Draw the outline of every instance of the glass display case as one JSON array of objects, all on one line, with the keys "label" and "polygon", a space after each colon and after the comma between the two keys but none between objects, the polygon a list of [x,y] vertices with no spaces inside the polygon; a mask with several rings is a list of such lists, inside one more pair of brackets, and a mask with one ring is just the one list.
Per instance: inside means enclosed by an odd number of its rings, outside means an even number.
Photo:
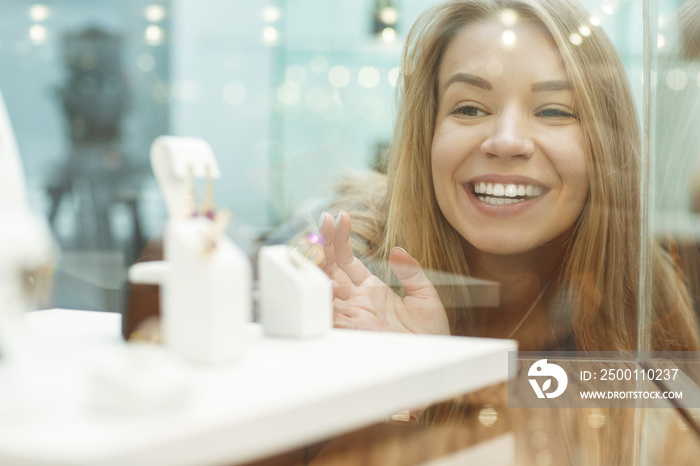
[{"label": "glass display case", "polygon": [[[320,212],[334,209],[343,180],[358,173],[385,173],[400,99],[402,48],[413,22],[434,0],[274,0],[264,1],[192,0],[60,0],[43,4],[27,0],[0,0],[0,85],[22,154],[32,210],[46,215],[61,251],[54,280],[52,307],[122,312],[127,271],[148,245],[161,239],[167,212],[149,165],[150,144],[159,135],[198,137],[210,142],[223,175],[215,184],[216,202],[232,211],[233,219],[227,233],[253,258],[261,244],[285,243],[317,224]],[[631,183],[641,188],[629,216],[638,219],[639,232],[627,245],[636,261],[625,279],[637,301],[617,304],[634,307],[636,350],[656,351],[655,334],[674,316],[659,309],[656,302],[680,303],[693,311],[680,324],[683,336],[693,334],[700,311],[700,130],[700,1],[692,0],[580,0],[591,16],[567,39],[576,46],[587,40],[594,28],[602,28],[616,48],[626,71],[640,129],[639,179]],[[638,464],[686,464],[700,449],[700,431],[694,431],[696,410],[679,404],[653,409],[640,401],[638,410],[610,417],[599,410],[583,410],[573,422],[570,413],[515,413],[495,407],[488,400],[464,411],[463,400],[430,416],[456,421],[456,428],[476,433],[465,445],[493,438],[495,432],[515,433],[518,453],[530,459],[525,464],[560,464],[571,459],[587,465],[594,449],[615,449],[611,435],[622,432],[632,440],[627,453]],[[656,276],[674,273],[684,288],[658,286]],[[344,443],[331,443],[319,461],[343,449]],[[376,438],[390,443],[396,434],[375,428]],[[572,438],[562,439],[556,427],[565,424]],[[434,429],[420,438],[433,438]],[[343,441],[359,442],[360,435]]]}]

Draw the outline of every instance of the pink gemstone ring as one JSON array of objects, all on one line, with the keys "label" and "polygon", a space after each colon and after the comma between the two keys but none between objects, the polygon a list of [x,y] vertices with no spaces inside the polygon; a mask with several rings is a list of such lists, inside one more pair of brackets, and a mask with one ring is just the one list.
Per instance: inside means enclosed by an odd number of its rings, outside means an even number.
[{"label": "pink gemstone ring", "polygon": [[318,232],[316,231],[312,231],[308,236],[308,242],[313,245],[324,246],[326,245],[326,241],[324,237]]},{"label": "pink gemstone ring", "polygon": [[[321,235],[319,231],[313,230],[307,237],[307,241],[303,244],[294,248],[295,252],[303,256],[317,266],[323,262],[325,258],[324,246],[326,245],[326,241],[323,235]],[[296,260],[292,260],[297,265],[299,265]],[[293,257],[293,255],[289,257]]]}]

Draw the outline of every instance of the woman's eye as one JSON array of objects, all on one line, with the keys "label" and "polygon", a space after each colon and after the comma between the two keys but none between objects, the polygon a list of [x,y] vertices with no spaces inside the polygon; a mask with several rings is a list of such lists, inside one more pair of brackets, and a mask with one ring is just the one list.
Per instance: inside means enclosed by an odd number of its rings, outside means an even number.
[{"label": "woman's eye", "polygon": [[578,117],[573,113],[562,109],[554,108],[547,108],[540,111],[537,115],[542,117],[549,118],[569,119],[570,118],[577,119]]},{"label": "woman's eye", "polygon": [[453,113],[455,114],[467,116],[484,116],[487,114],[483,110],[477,107],[469,105],[465,105],[457,108]]}]

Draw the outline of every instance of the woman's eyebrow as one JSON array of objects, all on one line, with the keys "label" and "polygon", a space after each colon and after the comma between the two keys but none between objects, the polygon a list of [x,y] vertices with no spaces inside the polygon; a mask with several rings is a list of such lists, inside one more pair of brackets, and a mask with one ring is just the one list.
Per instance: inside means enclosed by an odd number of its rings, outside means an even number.
[{"label": "woman's eyebrow", "polygon": [[466,73],[456,73],[449,78],[443,87],[443,90],[447,89],[450,85],[456,82],[460,82],[472,85],[479,88],[487,90],[492,90],[492,85],[485,79],[475,75]]},{"label": "woman's eyebrow", "polygon": [[[486,90],[491,90],[492,86],[490,82],[485,79],[475,75],[467,73],[454,73],[447,81],[443,87],[444,90],[454,83],[459,82],[467,84]],[[551,80],[549,81],[543,81],[535,83],[530,87],[533,92],[539,92],[568,90],[572,90],[572,84],[567,80]]]},{"label": "woman's eyebrow", "polygon": [[572,90],[572,86],[570,82],[566,80],[553,80],[549,81],[544,81],[535,83],[531,87],[532,92],[556,91],[567,90]]}]

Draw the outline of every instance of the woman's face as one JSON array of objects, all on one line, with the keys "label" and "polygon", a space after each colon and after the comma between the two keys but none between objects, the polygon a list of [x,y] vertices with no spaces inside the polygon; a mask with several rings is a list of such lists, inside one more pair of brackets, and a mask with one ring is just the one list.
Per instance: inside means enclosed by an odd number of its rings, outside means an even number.
[{"label": "woman's face", "polygon": [[446,219],[469,243],[480,251],[502,255],[530,251],[568,232],[582,211],[588,195],[588,180],[582,129],[574,109],[574,95],[557,48],[547,31],[539,23],[523,20],[511,27],[490,19],[467,26],[460,31],[448,46],[439,70],[437,114],[432,149],[432,173],[437,201]]}]

